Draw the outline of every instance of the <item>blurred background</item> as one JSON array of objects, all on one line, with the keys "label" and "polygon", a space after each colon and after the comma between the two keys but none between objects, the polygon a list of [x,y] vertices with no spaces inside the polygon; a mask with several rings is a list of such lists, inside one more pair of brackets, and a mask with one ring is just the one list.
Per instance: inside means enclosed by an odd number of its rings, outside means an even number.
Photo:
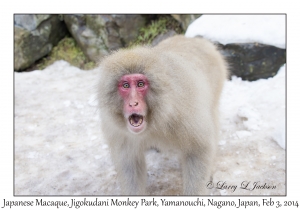
[{"label": "blurred background", "polygon": [[36,69],[42,69],[51,64],[56,60],[65,60],[73,65],[82,69],[91,69],[95,67],[95,63],[102,57],[114,50],[125,47],[129,47],[140,44],[155,45],[162,40],[176,34],[183,34],[186,30],[189,24],[201,15],[103,15],[28,15],[20,15],[16,14],[14,18],[15,30],[15,71],[28,71]]},{"label": "blurred background", "polygon": [[[161,41],[177,34],[186,34],[188,27],[197,19],[206,19],[200,14],[145,14],[141,15],[137,14],[128,15],[120,14],[96,14],[53,14],[49,15],[45,14],[16,14],[14,17],[14,70],[18,72],[37,70],[41,70],[58,60],[64,60],[74,66],[84,70],[94,69],[103,56],[107,55],[112,51],[127,47],[132,47],[136,45],[148,45],[155,46]],[[241,43],[235,40],[231,43],[222,43],[221,40],[215,39],[213,41],[217,44],[230,64],[231,73],[245,80],[253,81],[262,78],[268,78],[274,76],[282,65],[286,62],[286,55],[285,46],[278,46],[267,43],[262,43],[257,40]],[[243,30],[238,28],[231,32],[232,34],[238,32],[235,30]],[[216,25],[214,30],[218,31],[220,26]],[[222,30],[233,30],[228,26]],[[197,36],[205,36],[205,34],[198,33]],[[252,19],[256,19],[254,14]],[[207,21],[208,25],[212,21]],[[209,36],[205,38],[213,38]]]}]

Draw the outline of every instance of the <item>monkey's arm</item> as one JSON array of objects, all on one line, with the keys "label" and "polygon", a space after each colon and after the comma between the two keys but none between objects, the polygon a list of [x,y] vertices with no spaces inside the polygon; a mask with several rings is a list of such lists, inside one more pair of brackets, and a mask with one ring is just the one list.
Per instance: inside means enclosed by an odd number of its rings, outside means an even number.
[{"label": "monkey's arm", "polygon": [[132,147],[123,143],[122,147],[120,146],[115,147],[111,147],[112,157],[115,163],[118,179],[120,183],[122,191],[122,195],[145,195],[145,185],[147,176],[146,173],[145,157],[142,151],[137,151]]},{"label": "monkey's arm", "polygon": [[190,142],[183,149],[181,158],[182,162],[183,174],[183,195],[207,195],[207,190],[206,186],[209,181],[212,171],[215,153],[215,136],[211,132],[214,130],[210,130],[211,135],[206,135],[204,131],[196,136],[191,134],[191,138],[186,142]]}]

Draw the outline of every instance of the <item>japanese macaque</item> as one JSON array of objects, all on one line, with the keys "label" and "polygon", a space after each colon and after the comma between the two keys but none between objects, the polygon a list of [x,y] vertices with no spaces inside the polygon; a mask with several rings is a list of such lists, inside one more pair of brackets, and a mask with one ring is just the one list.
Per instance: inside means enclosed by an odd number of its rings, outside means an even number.
[{"label": "japanese macaque", "polygon": [[102,122],[102,129],[111,150],[111,154],[115,165],[123,195],[146,195],[145,188],[147,176],[144,151],[152,147],[162,150],[172,148],[179,149],[183,179],[183,195],[207,195],[206,185],[210,178],[219,136],[219,127],[218,110],[219,100],[223,85],[227,75],[227,67],[226,62],[213,44],[202,38],[188,38],[178,35],[163,41],[158,45],[152,48],[148,47],[138,47],[131,49],[120,50],[103,59],[100,65],[101,76],[98,88],[100,111]]}]

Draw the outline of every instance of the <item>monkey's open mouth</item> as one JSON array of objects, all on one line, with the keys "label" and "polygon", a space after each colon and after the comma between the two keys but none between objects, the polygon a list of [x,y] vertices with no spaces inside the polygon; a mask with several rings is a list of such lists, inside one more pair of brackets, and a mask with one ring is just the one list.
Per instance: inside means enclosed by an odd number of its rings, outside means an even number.
[{"label": "monkey's open mouth", "polygon": [[133,114],[129,116],[129,121],[132,126],[136,127],[140,126],[143,122],[143,116],[141,115],[135,114]]}]

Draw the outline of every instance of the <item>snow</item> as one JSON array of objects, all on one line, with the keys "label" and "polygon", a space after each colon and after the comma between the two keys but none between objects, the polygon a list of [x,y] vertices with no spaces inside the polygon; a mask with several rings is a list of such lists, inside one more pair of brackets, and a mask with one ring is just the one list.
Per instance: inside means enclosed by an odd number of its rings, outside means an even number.
[{"label": "snow", "polygon": [[[97,108],[96,90],[97,78],[99,74],[98,69],[84,71],[72,66],[64,61],[58,61],[44,70],[15,74],[15,195],[113,195],[120,194],[120,189],[116,181],[116,173],[110,158],[108,145],[102,135],[100,128],[101,121]],[[214,188],[209,192],[213,195],[285,195],[285,179],[286,174],[285,156],[285,84],[286,70],[284,65],[273,78],[259,80],[254,82],[242,81],[239,77],[234,77],[225,84],[220,104],[221,118],[221,138],[218,145],[218,156],[213,176]],[[200,34],[220,40],[224,43],[236,42],[253,40],[285,47],[285,40],[281,38],[286,27],[282,28],[281,17],[260,17],[262,25],[265,21],[264,30],[269,24],[271,31],[276,29],[276,33],[265,33],[259,30],[264,26],[251,25],[244,16],[239,20],[236,15],[234,19],[227,16],[218,21],[220,26],[229,27],[235,24],[240,30],[224,30],[216,25],[215,18],[202,16],[191,25],[187,32],[188,37]],[[149,150],[146,155],[148,174],[147,192],[152,195],[178,194],[182,186],[180,167],[177,156],[171,151],[164,153],[154,150]],[[256,182],[276,186],[276,189],[264,189],[246,190],[239,187],[245,181],[249,182],[250,187]],[[202,20],[206,20],[208,26],[214,25],[215,33],[208,28],[197,25]],[[225,186],[237,185],[236,191]],[[221,189],[215,188],[223,182]],[[255,21],[259,20],[254,16],[250,16]],[[278,27],[273,27],[275,19]]]},{"label": "snow", "polygon": [[191,37],[198,35],[202,36],[213,41],[217,41],[222,44],[234,43],[257,42],[265,44],[273,45],[280,48],[285,48],[285,29],[286,15],[203,15],[192,23],[188,28],[186,32],[186,36]]}]

